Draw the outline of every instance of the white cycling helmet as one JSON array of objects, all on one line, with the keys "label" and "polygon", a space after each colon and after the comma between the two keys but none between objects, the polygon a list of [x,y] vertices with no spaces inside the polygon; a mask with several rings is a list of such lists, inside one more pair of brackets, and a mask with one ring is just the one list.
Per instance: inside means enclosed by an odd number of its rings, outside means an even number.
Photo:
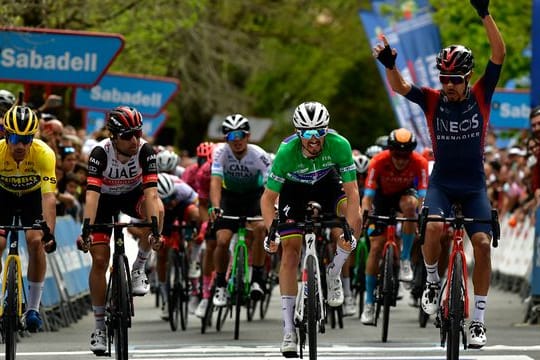
[{"label": "white cycling helmet", "polygon": [[330,118],[329,112],[324,105],[318,102],[304,102],[297,107],[294,112],[293,119],[293,123],[295,128],[300,129],[306,129],[323,128],[328,126]]},{"label": "white cycling helmet", "polygon": [[367,157],[372,158],[379,153],[383,151],[383,149],[381,146],[377,145],[371,145],[366,149],[365,153]]},{"label": "white cycling helmet", "polygon": [[170,196],[174,193],[175,188],[174,183],[174,177],[169,174],[163,173],[159,173],[158,176],[158,184],[157,182],[158,193],[161,199],[164,199]]},{"label": "white cycling helmet", "polygon": [[239,130],[250,132],[250,127],[249,122],[247,118],[240,114],[233,114],[235,115],[230,115],[225,118],[222,123],[222,131],[224,135],[225,135],[232,131]]},{"label": "white cycling helmet", "polygon": [[358,174],[365,174],[367,171],[370,160],[366,155],[360,154],[361,155],[353,156],[353,160]]},{"label": "white cycling helmet", "polygon": [[178,163],[178,155],[172,151],[168,150],[163,150],[157,154],[156,160],[159,173],[160,172],[171,172],[175,170]]}]

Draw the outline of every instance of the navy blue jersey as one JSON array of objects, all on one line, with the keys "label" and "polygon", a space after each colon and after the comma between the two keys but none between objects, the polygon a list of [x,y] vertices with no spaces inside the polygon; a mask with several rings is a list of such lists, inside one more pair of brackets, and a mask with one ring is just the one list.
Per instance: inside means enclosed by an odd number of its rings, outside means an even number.
[{"label": "navy blue jersey", "polygon": [[414,85],[406,96],[409,100],[418,104],[424,111],[435,157],[435,163],[429,182],[453,192],[465,193],[481,189],[486,186],[483,160],[485,136],[488,128],[491,99],[501,71],[502,66],[489,61],[484,74],[470,89],[465,99],[459,102],[449,102],[440,90],[424,87],[420,88]]}]

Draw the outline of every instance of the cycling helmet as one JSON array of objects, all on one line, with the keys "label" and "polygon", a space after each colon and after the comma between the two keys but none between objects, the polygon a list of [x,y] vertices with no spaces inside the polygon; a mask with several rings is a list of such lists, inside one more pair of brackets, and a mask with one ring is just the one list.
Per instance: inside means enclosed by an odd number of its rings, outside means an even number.
[{"label": "cycling helmet", "polygon": [[412,152],[416,148],[417,144],[416,138],[413,133],[408,130],[404,128],[400,128],[392,131],[389,136],[388,143],[388,149],[398,151]]},{"label": "cycling helmet", "polygon": [[388,135],[382,135],[384,136],[380,136],[376,139],[375,144],[380,146],[384,149],[386,149],[388,145]]},{"label": "cycling helmet", "polygon": [[138,130],[142,129],[143,118],[139,111],[134,108],[126,106],[119,106],[109,112],[108,117],[107,126],[111,133],[116,134],[133,130]]},{"label": "cycling helmet", "polygon": [[297,107],[294,112],[293,119],[293,124],[296,129],[306,129],[323,128],[329,125],[330,116],[328,111],[324,105],[318,102],[304,102]]},{"label": "cycling helmet", "polygon": [[353,159],[356,168],[356,172],[359,174],[365,174],[367,171],[370,160],[366,155],[360,154],[361,155],[354,156]]},{"label": "cycling helmet", "polygon": [[372,145],[368,147],[365,152],[366,156],[371,159],[372,158],[384,150],[381,146],[377,145]]},{"label": "cycling helmet", "polygon": [[10,92],[6,90],[0,90],[0,111],[5,111],[12,107],[15,104],[16,100],[15,96]]},{"label": "cycling helmet", "polygon": [[474,65],[474,58],[471,50],[461,45],[450,45],[440,51],[436,58],[436,66],[439,71],[447,73],[454,73],[467,74],[473,69]]},{"label": "cycling helmet", "polygon": [[250,132],[250,127],[249,122],[247,118],[240,114],[233,114],[235,115],[230,115],[225,118],[222,123],[222,131],[224,135],[225,135],[232,131],[239,130]]},{"label": "cycling helmet", "polygon": [[174,193],[175,189],[174,178],[169,174],[163,173],[159,173],[158,176],[158,181],[157,185],[159,197],[162,199],[169,197]]},{"label": "cycling helmet", "polygon": [[210,161],[212,158],[212,153],[214,145],[212,142],[202,142],[197,146],[196,151],[196,156],[202,158],[206,158],[207,161]]},{"label": "cycling helmet", "polygon": [[158,170],[158,172],[172,172],[177,167],[178,163],[178,155],[174,152],[170,150],[163,150],[157,154],[156,159]]},{"label": "cycling helmet", "polygon": [[25,106],[12,106],[4,115],[3,119],[5,132],[20,135],[33,135],[37,132],[39,124],[39,120],[37,116],[33,110],[29,107]]}]

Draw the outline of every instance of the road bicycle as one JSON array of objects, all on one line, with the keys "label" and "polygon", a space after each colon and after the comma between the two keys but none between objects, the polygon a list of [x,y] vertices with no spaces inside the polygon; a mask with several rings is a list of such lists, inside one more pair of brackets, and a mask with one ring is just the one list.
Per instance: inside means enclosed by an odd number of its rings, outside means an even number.
[{"label": "road bicycle", "polygon": [[178,241],[170,247],[168,251],[166,283],[167,295],[167,304],[169,319],[169,323],[172,331],[177,331],[179,321],[182,330],[186,330],[188,321],[188,308],[191,286],[191,282],[188,276],[189,270],[189,258],[187,248],[188,244],[192,239],[193,235],[197,233],[197,229],[195,225],[185,224],[173,225],[173,230],[177,232],[179,236]]},{"label": "road bicycle", "polygon": [[251,320],[252,311],[248,310],[252,307],[250,294],[251,290],[251,280],[249,263],[248,258],[248,249],[246,241],[246,234],[249,229],[245,226],[247,222],[259,221],[263,220],[261,216],[254,217],[221,215],[222,219],[237,221],[239,226],[237,232],[237,238],[233,248],[229,279],[227,287],[230,302],[229,306],[234,307],[235,324],[234,327],[234,338],[236,341],[239,337],[240,319],[241,310],[244,305],[247,307],[248,320]]},{"label": "road bicycle", "polygon": [[313,360],[317,359],[317,333],[325,333],[325,319],[326,317],[324,293],[321,280],[322,276],[316,249],[316,238],[321,229],[326,227],[331,228],[338,227],[343,229],[344,237],[346,241],[350,242],[352,238],[351,231],[345,218],[341,217],[336,219],[326,220],[322,219],[322,216],[317,216],[316,209],[311,202],[306,209],[305,219],[303,222],[289,223],[279,223],[275,220],[271,227],[267,241],[274,241],[276,230],[290,229],[292,225],[301,230],[304,242],[304,253],[301,264],[301,285],[297,294],[294,318],[296,327],[299,328],[300,358],[303,358],[303,351],[307,340],[309,348],[309,359]]},{"label": "road bicycle", "polygon": [[440,306],[435,321],[436,327],[440,328],[441,348],[446,344],[447,360],[459,360],[460,336],[464,351],[467,349],[467,338],[465,334],[464,324],[469,312],[468,277],[467,265],[463,242],[465,234],[465,225],[474,223],[491,224],[493,233],[492,244],[496,249],[500,235],[500,229],[497,210],[492,209],[490,219],[480,219],[464,217],[460,205],[456,203],[453,207],[454,217],[438,217],[428,216],[429,210],[426,206],[422,210],[420,219],[420,233],[422,243],[425,235],[426,226],[428,222],[442,222],[453,225],[452,248],[450,254],[446,279],[441,289],[439,300]]},{"label": "road bicycle", "polygon": [[[15,359],[18,333],[25,329],[25,325],[21,321],[26,299],[25,287],[23,283],[22,265],[19,253],[19,231],[36,230],[41,230],[44,234],[42,241],[46,242],[53,239],[49,228],[44,220],[37,221],[31,226],[21,226],[21,214],[16,214],[13,218],[12,225],[0,225],[0,229],[6,231],[6,237],[9,238],[9,251],[4,266],[2,281],[2,297],[3,301],[0,304],[1,332],[2,338],[5,345],[5,358],[9,360]],[[52,252],[56,249],[54,244],[46,252]]]},{"label": "road bicycle", "polygon": [[82,236],[83,240],[87,242],[91,233],[96,231],[103,232],[107,232],[113,229],[113,236],[114,248],[111,273],[107,285],[105,310],[108,344],[108,350],[102,353],[96,353],[97,356],[111,356],[111,346],[114,341],[115,347],[115,357],[119,360],[128,360],[128,330],[131,326],[131,319],[134,315],[134,311],[131,278],[129,267],[128,259],[125,253],[124,238],[123,229],[132,227],[143,228],[151,228],[152,234],[156,237],[160,237],[157,222],[157,217],[151,216],[151,222],[129,223],[116,222],[95,224],[90,224],[88,218],[83,220]]},{"label": "road bicycle", "polygon": [[370,222],[375,222],[385,224],[386,228],[386,240],[383,247],[381,259],[377,276],[377,284],[375,290],[375,300],[376,304],[375,319],[375,326],[376,326],[382,307],[383,313],[383,323],[381,337],[382,342],[387,342],[388,336],[390,313],[390,308],[396,306],[398,296],[399,284],[399,269],[400,265],[399,260],[400,249],[396,240],[396,230],[398,222],[418,222],[416,218],[397,217],[395,210],[390,211],[391,216],[368,214],[368,210],[364,210],[363,217],[363,233],[367,235],[367,228]]}]

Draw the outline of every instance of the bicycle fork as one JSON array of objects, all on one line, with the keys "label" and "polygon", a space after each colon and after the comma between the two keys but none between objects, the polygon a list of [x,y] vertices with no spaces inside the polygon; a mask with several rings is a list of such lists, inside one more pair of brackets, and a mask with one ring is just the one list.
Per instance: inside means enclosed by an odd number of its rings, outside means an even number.
[{"label": "bicycle fork", "polygon": [[7,270],[10,262],[15,261],[17,265],[17,281],[18,303],[17,314],[19,318],[22,316],[23,308],[23,290],[24,292],[22,281],[22,266],[21,261],[19,256],[13,255],[8,255],[4,264],[5,270],[3,273],[2,286],[2,300],[0,303],[0,317],[2,317],[4,313],[4,309],[5,303],[4,299],[6,295],[7,280],[8,272]]}]

